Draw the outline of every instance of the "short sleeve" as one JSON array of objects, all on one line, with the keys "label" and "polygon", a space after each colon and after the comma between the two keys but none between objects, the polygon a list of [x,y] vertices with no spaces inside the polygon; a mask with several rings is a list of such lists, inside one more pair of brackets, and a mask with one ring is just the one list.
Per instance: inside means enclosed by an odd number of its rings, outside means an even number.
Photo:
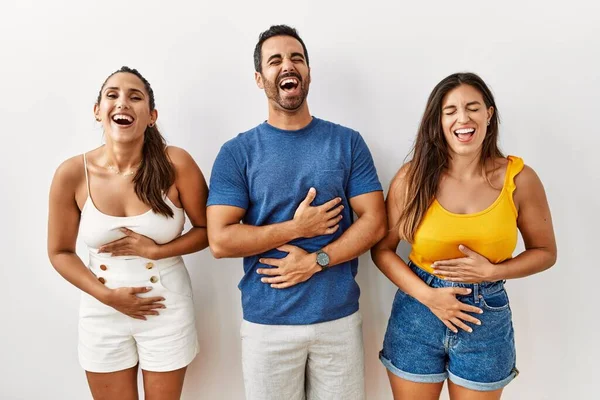
[{"label": "short sleeve", "polygon": [[348,184],[347,195],[350,198],[370,192],[383,190],[380,182],[378,178],[376,169],[370,152],[366,144],[360,134],[356,132],[353,139],[352,152],[352,162],[350,176]]},{"label": "short sleeve", "polygon": [[214,163],[211,173],[207,206],[218,205],[228,205],[247,209],[249,205],[249,195],[247,181],[244,168],[242,166],[244,161],[238,157],[236,158],[230,148],[232,143],[228,142],[221,149]]}]

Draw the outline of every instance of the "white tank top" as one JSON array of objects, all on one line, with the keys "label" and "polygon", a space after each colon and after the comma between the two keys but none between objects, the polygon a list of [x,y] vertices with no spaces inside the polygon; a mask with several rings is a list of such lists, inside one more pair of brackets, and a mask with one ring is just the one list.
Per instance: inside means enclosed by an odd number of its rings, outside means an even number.
[{"label": "white tank top", "polygon": [[[142,214],[126,217],[118,217],[105,214],[96,208],[91,196],[87,167],[86,155],[83,154],[88,196],[81,213],[79,234],[92,253],[97,253],[98,248],[105,244],[121,238],[126,235],[119,230],[124,227],[150,238],[158,244],[168,243],[181,235],[185,221],[184,210],[174,205],[165,193],[164,197],[165,202],[172,210],[174,214],[173,218],[154,213],[151,209]],[[136,258],[133,256],[121,256],[120,258]]]}]

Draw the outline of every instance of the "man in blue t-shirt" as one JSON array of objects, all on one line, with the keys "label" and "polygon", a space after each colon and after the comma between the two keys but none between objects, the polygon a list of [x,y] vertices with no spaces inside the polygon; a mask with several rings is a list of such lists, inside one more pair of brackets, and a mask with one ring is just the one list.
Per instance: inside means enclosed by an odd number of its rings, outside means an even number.
[{"label": "man in blue t-shirt", "polygon": [[[306,100],[311,79],[308,52],[296,29],[279,24],[260,34],[254,53],[256,83],[267,95],[269,107],[268,120],[224,144],[215,161],[211,175],[208,205],[208,231],[210,247],[215,257],[244,257],[244,276],[240,283],[244,319],[241,330],[243,372],[247,399],[329,399],[364,400],[364,364],[361,317],[358,311],[359,288],[355,280],[358,264],[357,257],[369,249],[384,236],[387,226],[382,189],[369,150],[359,133],[348,128],[311,116]],[[354,222],[353,211],[358,217]]]}]

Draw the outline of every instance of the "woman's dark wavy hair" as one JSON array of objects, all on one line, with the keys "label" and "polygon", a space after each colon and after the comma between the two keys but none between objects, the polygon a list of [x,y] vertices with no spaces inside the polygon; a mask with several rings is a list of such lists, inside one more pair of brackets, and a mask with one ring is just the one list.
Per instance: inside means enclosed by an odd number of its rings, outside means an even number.
[{"label": "woman's dark wavy hair", "polygon": [[412,158],[407,168],[404,206],[398,224],[399,234],[401,238],[411,243],[414,241],[414,235],[437,192],[440,179],[443,172],[448,166],[450,157],[441,122],[442,116],[442,102],[447,93],[461,85],[469,85],[478,90],[482,95],[486,108],[493,107],[494,111],[482,146],[479,163],[485,177],[485,167],[488,161],[500,157],[504,157],[498,146],[499,114],[492,92],[481,78],[473,73],[456,73],[447,77],[437,84],[429,96],[424,114],[421,121],[413,148],[411,152]]},{"label": "woman's dark wavy hair", "polygon": [[[164,196],[172,185],[175,179],[175,170],[168,157],[166,151],[166,142],[156,126],[146,127],[142,152],[142,160],[133,179],[135,192],[139,199],[152,208],[153,212],[169,217],[173,217],[173,211],[165,201]],[[102,98],[102,92],[108,80],[114,75],[118,73],[129,73],[134,75],[139,78],[142,82],[148,95],[150,112],[155,109],[155,101],[153,89],[148,81],[135,69],[124,66],[118,70],[109,75],[101,87],[96,103],[99,105]]]}]

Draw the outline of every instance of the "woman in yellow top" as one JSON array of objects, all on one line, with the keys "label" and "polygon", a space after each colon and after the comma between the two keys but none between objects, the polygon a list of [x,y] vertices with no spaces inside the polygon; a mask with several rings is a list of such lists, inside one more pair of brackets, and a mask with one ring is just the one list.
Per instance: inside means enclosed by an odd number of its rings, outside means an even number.
[{"label": "woman in yellow top", "polygon": [[[380,357],[387,369],[395,399],[438,399],[446,377],[451,399],[499,399],[503,389],[517,374],[511,313],[504,285],[506,279],[520,278],[545,270],[556,262],[556,247],[550,212],[542,184],[535,172],[518,157],[504,157],[498,148],[498,112],[492,93],[480,77],[471,73],[459,73],[448,76],[435,87],[429,98],[418,132],[411,161],[402,167],[392,181],[386,202],[390,229],[386,237],[372,249],[372,258],[381,271],[398,287]],[[412,244],[408,265],[395,253],[401,238]],[[512,258],[517,241],[517,229],[521,232],[527,250]]]}]

